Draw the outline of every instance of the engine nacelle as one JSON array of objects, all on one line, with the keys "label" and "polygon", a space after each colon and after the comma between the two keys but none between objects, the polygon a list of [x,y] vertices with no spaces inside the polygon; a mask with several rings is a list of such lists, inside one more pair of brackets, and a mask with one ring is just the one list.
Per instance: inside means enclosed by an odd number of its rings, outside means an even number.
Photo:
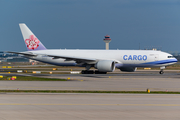
[{"label": "engine nacelle", "polygon": [[135,72],[137,68],[135,67],[120,67],[119,69],[124,72]]},{"label": "engine nacelle", "polygon": [[110,60],[102,60],[98,62],[97,62],[94,67],[97,69],[98,69],[99,72],[113,72],[115,69],[115,62]]}]

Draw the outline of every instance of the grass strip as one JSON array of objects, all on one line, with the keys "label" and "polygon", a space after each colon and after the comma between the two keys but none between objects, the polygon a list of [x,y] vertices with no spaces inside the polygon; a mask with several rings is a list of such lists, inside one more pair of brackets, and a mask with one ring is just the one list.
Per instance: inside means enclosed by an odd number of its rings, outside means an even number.
[{"label": "grass strip", "polygon": [[132,94],[180,94],[180,92],[174,92],[158,91],[152,91],[149,93],[146,91],[84,91],[68,90],[0,90],[0,93],[9,93],[7,92],[16,93],[118,93],[116,94],[120,93],[123,94],[121,93],[129,94],[127,93]]}]

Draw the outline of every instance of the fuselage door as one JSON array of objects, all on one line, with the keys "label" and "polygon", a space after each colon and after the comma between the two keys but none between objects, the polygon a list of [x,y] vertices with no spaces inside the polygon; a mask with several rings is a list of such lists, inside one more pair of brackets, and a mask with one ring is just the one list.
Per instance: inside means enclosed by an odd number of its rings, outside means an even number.
[{"label": "fuselage door", "polygon": [[157,54],[154,55],[154,60],[157,61],[159,60],[159,55]]}]

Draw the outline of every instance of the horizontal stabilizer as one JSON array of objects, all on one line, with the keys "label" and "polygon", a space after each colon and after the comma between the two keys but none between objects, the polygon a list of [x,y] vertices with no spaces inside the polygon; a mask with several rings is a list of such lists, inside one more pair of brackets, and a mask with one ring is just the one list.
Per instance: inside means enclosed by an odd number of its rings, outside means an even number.
[{"label": "horizontal stabilizer", "polygon": [[20,54],[20,55],[31,56],[31,57],[34,56],[38,56],[30,52],[26,53],[28,52],[25,53],[21,52],[17,52],[5,51],[7,53]]}]

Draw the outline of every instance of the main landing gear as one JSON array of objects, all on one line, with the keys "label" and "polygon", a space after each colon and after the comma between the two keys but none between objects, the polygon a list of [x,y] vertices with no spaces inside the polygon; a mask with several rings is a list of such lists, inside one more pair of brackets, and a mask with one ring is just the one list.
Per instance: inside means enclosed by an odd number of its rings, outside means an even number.
[{"label": "main landing gear", "polygon": [[159,73],[160,74],[164,74],[164,71],[163,71],[165,68],[165,66],[159,68],[161,69]]},{"label": "main landing gear", "polygon": [[92,70],[83,70],[82,69],[81,74],[94,74],[94,71]]},{"label": "main landing gear", "polygon": [[81,74],[106,74],[108,72],[102,72],[90,70],[83,70],[82,69]]},{"label": "main landing gear", "polygon": [[94,67],[92,65],[88,64],[87,66],[86,64],[86,68],[85,66],[86,70],[82,70],[81,73],[82,74],[106,74],[108,72],[102,72],[95,70],[96,71],[92,70],[88,70],[92,67]]}]

